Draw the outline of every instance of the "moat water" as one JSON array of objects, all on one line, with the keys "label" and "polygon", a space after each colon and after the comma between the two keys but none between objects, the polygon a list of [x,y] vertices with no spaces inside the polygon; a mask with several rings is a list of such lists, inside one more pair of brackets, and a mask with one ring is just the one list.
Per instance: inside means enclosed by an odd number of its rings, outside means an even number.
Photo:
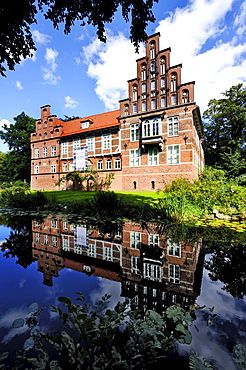
[{"label": "moat water", "polygon": [[169,357],[170,364],[182,364],[182,368],[189,369],[188,358],[192,350],[209,361],[219,370],[233,370],[240,369],[232,358],[233,347],[237,344],[245,344],[246,322],[246,245],[243,233],[226,229],[202,228],[187,228],[183,226],[149,224],[144,226],[129,222],[118,225],[89,225],[83,222],[76,222],[63,216],[54,215],[35,219],[23,213],[17,216],[1,215],[0,230],[1,251],[0,256],[0,285],[2,298],[0,302],[0,353],[8,351],[12,355],[21,348],[29,334],[25,326],[18,329],[12,328],[13,321],[18,318],[25,318],[30,304],[37,302],[39,307],[44,309],[40,326],[45,333],[57,330],[57,320],[50,311],[50,305],[59,305],[58,298],[63,295],[75,301],[78,292],[83,293],[87,302],[95,303],[106,293],[111,295],[110,308],[127,297],[132,299],[132,305],[144,311],[151,309],[163,315],[167,307],[176,304],[188,310],[190,306],[196,304],[203,307],[196,312],[196,318],[190,329],[193,338],[190,345],[176,343]]}]

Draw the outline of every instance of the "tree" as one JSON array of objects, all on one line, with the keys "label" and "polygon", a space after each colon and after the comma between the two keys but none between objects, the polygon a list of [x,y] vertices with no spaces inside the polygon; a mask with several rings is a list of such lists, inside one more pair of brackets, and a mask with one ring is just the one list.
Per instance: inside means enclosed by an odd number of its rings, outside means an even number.
[{"label": "tree", "polygon": [[10,151],[7,155],[4,161],[4,164],[8,174],[9,180],[13,181],[20,180],[30,182],[30,165],[31,161],[30,138],[30,134],[35,131],[35,120],[22,112],[21,114],[14,118],[15,123],[11,123],[9,127],[5,124],[0,132],[0,137],[4,142],[8,144]]},{"label": "tree", "polygon": [[97,35],[100,41],[106,42],[105,29],[105,23],[111,23],[118,8],[121,6],[123,19],[128,22],[131,17],[130,37],[136,48],[138,48],[138,43],[145,40],[147,35],[145,31],[148,22],[154,22],[155,18],[152,12],[153,3],[159,0],[89,0],[85,1],[71,0],[36,0],[30,0],[22,1],[10,0],[8,1],[3,1],[3,5],[0,5],[0,74],[6,77],[4,64],[5,62],[10,70],[14,70],[15,66],[24,58],[31,56],[36,48],[33,40],[30,25],[37,23],[36,16],[38,11],[42,11],[45,18],[52,21],[54,28],[58,29],[60,23],[64,23],[64,33],[68,35],[76,21],[80,21],[81,26],[90,24],[97,28]]},{"label": "tree", "polygon": [[218,100],[214,99],[210,100],[208,107],[203,116],[204,122],[204,128],[206,143],[206,162],[208,165],[215,166],[226,171],[228,176],[233,177],[246,173],[246,162],[245,158],[246,152],[246,89],[242,84],[238,84],[223,93],[224,98]]}]

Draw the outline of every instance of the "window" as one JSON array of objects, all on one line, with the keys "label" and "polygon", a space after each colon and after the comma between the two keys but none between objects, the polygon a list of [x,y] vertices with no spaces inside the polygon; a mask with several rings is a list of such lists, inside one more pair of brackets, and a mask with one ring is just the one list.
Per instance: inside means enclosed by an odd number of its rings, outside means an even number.
[{"label": "window", "polygon": [[173,73],[171,76],[171,92],[173,92],[177,90],[177,77],[176,73]]},{"label": "window", "polygon": [[179,164],[179,145],[170,145],[172,146],[168,146],[168,154],[167,163],[170,164]]},{"label": "window", "polygon": [[34,174],[38,174],[39,172],[39,166],[34,166]]},{"label": "window", "polygon": [[130,247],[136,249],[140,249],[141,243],[141,233],[139,232],[134,231],[130,231]]},{"label": "window", "polygon": [[56,236],[52,236],[52,245],[53,247],[57,247],[58,243],[57,241],[57,237]]},{"label": "window", "polygon": [[73,139],[73,146],[74,150],[75,148],[79,148],[80,146],[80,139]]},{"label": "window", "polygon": [[129,114],[129,106],[130,105],[126,104],[124,106],[124,114],[127,115]]},{"label": "window", "polygon": [[149,246],[152,247],[159,247],[159,235],[157,234],[149,234]]},{"label": "window", "polygon": [[153,80],[151,82],[151,90],[155,90],[156,88],[156,82],[157,81]]},{"label": "window", "polygon": [[68,142],[63,142],[62,145],[62,155],[67,155],[68,153]]},{"label": "window", "polygon": [[66,231],[68,230],[68,223],[69,222],[65,221],[63,223],[63,230]]},{"label": "window", "polygon": [[161,134],[160,129],[160,124],[159,119],[158,119],[155,118],[151,120],[147,120],[143,121],[142,132],[143,137],[156,136]]},{"label": "window", "polygon": [[137,141],[139,141],[139,129],[138,124],[132,124],[130,127],[130,134],[131,140],[132,142]]},{"label": "window", "polygon": [[133,112],[134,114],[138,112],[137,105],[138,104],[133,104]]},{"label": "window", "polygon": [[96,257],[96,248],[95,244],[89,243],[88,248],[88,256],[92,257]]},{"label": "window", "polygon": [[130,166],[134,167],[136,166],[140,166],[140,149],[133,149],[131,150],[130,151]]},{"label": "window", "polygon": [[[78,254],[82,254],[82,247],[80,246],[74,246],[74,253]],[[84,269],[85,271],[85,267],[84,265]],[[90,266],[85,266],[88,267]]]},{"label": "window", "polygon": [[39,149],[35,149],[35,158],[39,158]]},{"label": "window", "polygon": [[84,121],[86,122],[82,122],[82,129],[90,128],[89,127],[89,121]]},{"label": "window", "polygon": [[178,120],[178,116],[174,116],[176,117],[172,117],[168,118],[168,136],[178,136],[179,134]]},{"label": "window", "polygon": [[36,233],[36,243],[40,243],[40,233]]},{"label": "window", "polygon": [[51,173],[55,173],[56,171],[56,166],[54,163],[52,166],[51,164],[50,171]]},{"label": "window", "polygon": [[161,107],[166,107],[166,97],[162,97],[161,100]]},{"label": "window", "polygon": [[114,162],[114,168],[116,169],[120,169],[121,167],[121,162],[120,158],[116,158]]},{"label": "window", "polygon": [[148,153],[148,164],[151,166],[158,165],[158,149],[156,148],[149,148]]},{"label": "window", "polygon": [[183,90],[182,95],[182,103],[186,103],[189,102],[189,91],[187,90]]},{"label": "window", "polygon": [[97,163],[98,170],[103,170],[103,162],[100,158]]},{"label": "window", "polygon": [[69,170],[70,172],[74,171],[74,163],[73,162],[69,162]]},{"label": "window", "polygon": [[104,246],[103,249],[103,259],[108,261],[112,261],[113,258],[112,253],[112,249],[110,245],[110,247]]},{"label": "window", "polygon": [[146,83],[143,83],[142,86],[142,93],[145,93],[146,91]]},{"label": "window", "polygon": [[151,72],[155,72],[156,66],[154,60],[152,63],[151,61],[150,70]]},{"label": "window", "polygon": [[57,227],[57,223],[56,220],[52,220],[51,225],[52,228],[56,228]]},{"label": "window", "polygon": [[52,146],[51,149],[51,156],[54,156],[52,157],[56,156],[56,146]]},{"label": "window", "polygon": [[146,80],[146,65],[144,62],[141,67],[141,77],[142,81]]},{"label": "window", "polygon": [[48,154],[48,150],[47,147],[44,147],[43,150],[43,157],[45,157],[46,158]]},{"label": "window", "polygon": [[112,163],[111,159],[107,159],[106,162],[106,168],[107,170],[111,170],[112,168]]},{"label": "window", "polygon": [[166,87],[166,78],[162,77],[164,78],[161,78],[161,88]]},{"label": "window", "polygon": [[142,111],[145,112],[146,110],[146,101],[143,101],[142,104]]},{"label": "window", "polygon": [[65,162],[62,164],[62,168],[63,172],[67,172],[68,169],[67,162]]},{"label": "window", "polygon": [[175,284],[179,284],[180,282],[180,266],[178,265],[173,264],[169,264],[168,267],[168,275],[169,281]]},{"label": "window", "polygon": [[131,272],[134,274],[139,275],[141,273],[140,268],[140,258],[136,256],[132,256],[131,259]]},{"label": "window", "polygon": [[94,137],[89,137],[87,138],[86,139],[86,144],[88,148],[88,151],[94,151]]},{"label": "window", "polygon": [[156,100],[154,99],[152,100],[151,101],[151,109],[156,109]]},{"label": "window", "polygon": [[133,85],[133,89],[132,96],[133,101],[136,101],[137,99],[137,85]]},{"label": "window", "polygon": [[44,237],[44,244],[47,245],[49,244],[48,238],[49,239],[47,234],[45,234]]},{"label": "window", "polygon": [[163,75],[165,74],[166,70],[165,66],[166,68],[165,58],[163,58],[165,57],[161,58],[160,63],[160,74]]},{"label": "window", "polygon": [[156,58],[155,57],[155,43],[153,40],[150,44],[150,59]]},{"label": "window", "polygon": [[145,261],[143,271],[144,278],[154,281],[159,281],[159,283],[162,279],[162,268],[161,266],[150,263],[146,263]]},{"label": "window", "polygon": [[168,241],[168,246],[167,251],[169,256],[170,255],[176,257],[181,257],[181,245],[178,243],[174,243],[169,240]]},{"label": "window", "polygon": [[110,135],[103,135],[103,148],[104,150],[109,149],[110,149],[111,144]]},{"label": "window", "polygon": [[62,250],[66,251],[70,251],[69,240],[68,238],[64,238],[63,236],[62,243]]},{"label": "window", "polygon": [[134,181],[133,184],[133,189],[136,190],[137,186],[136,181]]},{"label": "window", "polygon": [[151,189],[154,190],[155,188],[155,181],[151,181]]},{"label": "window", "polygon": [[172,95],[171,96],[171,105],[176,105],[177,103],[177,96],[178,95],[174,94]]}]

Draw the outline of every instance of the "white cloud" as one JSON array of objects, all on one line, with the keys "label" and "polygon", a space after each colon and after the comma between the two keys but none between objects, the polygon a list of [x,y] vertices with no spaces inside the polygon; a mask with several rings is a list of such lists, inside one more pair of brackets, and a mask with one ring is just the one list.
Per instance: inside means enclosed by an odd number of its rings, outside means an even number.
[{"label": "white cloud", "polygon": [[[182,83],[195,80],[195,99],[202,112],[206,109],[208,101],[213,98],[219,98],[221,93],[238,83],[246,81],[244,53],[246,53],[246,42],[239,43],[240,37],[244,31],[245,23],[246,1],[242,2],[238,15],[229,12],[235,11],[232,6],[238,0],[191,0],[185,8],[177,8],[164,19],[160,21],[156,31],[161,33],[160,44],[161,49],[171,47],[171,65],[182,63]],[[118,109],[118,100],[127,97],[127,80],[136,77],[136,65],[135,60],[143,56],[143,44],[139,55],[134,54],[134,48],[129,41],[121,34],[113,36],[109,33],[107,43],[103,44],[96,40],[83,49],[85,60],[88,66],[88,75],[97,81],[95,90],[98,96],[104,103],[106,109]],[[234,15],[234,23],[229,24],[226,17]]]},{"label": "white cloud", "polygon": [[51,36],[41,33],[37,30],[34,30],[32,33],[32,34],[34,41],[34,42],[45,45],[49,42],[50,42]]},{"label": "white cloud", "polygon": [[77,65],[81,64],[81,60],[80,57],[75,57],[74,60],[76,65]]},{"label": "white cloud", "polygon": [[78,106],[78,102],[73,98],[69,97],[71,96],[66,96],[65,99],[65,108],[72,108],[72,109],[77,107]]},{"label": "white cloud", "polygon": [[6,119],[1,119],[0,122],[0,130],[2,130],[4,125],[8,125],[6,126],[9,127],[11,123],[11,122]]},{"label": "white cloud", "polygon": [[16,81],[15,86],[18,88],[16,89],[22,90],[23,88],[23,87],[20,81]]},{"label": "white cloud", "polygon": [[121,284],[118,282],[101,278],[98,278],[99,285],[97,289],[98,290],[91,291],[90,296],[90,298],[93,304],[95,304],[106,294],[112,295],[111,296],[110,300],[109,298],[110,304],[109,302],[108,308],[113,309],[118,302],[122,302],[126,299],[122,297],[121,296]]},{"label": "white cloud", "polygon": [[[102,43],[97,39],[87,46],[83,48],[84,58],[85,56],[85,62],[88,66],[87,72],[90,77],[96,80],[96,86],[95,91],[99,98],[104,102],[105,108],[109,110],[118,109],[118,100],[127,97],[127,80],[136,77],[136,67],[135,60],[140,57],[139,54],[135,54],[135,50],[134,47],[127,38],[125,38],[123,34],[118,34],[116,37],[108,33],[107,38],[107,44]],[[142,48],[140,48],[140,52],[143,52]]]},{"label": "white cloud", "polygon": [[59,52],[58,54],[57,50],[49,48],[46,48],[45,60],[48,65],[48,67],[43,67],[41,68],[43,72],[43,77],[45,81],[47,84],[56,85],[61,78],[60,76],[55,75],[54,71],[55,72],[58,66],[56,63],[56,57],[57,59]]}]

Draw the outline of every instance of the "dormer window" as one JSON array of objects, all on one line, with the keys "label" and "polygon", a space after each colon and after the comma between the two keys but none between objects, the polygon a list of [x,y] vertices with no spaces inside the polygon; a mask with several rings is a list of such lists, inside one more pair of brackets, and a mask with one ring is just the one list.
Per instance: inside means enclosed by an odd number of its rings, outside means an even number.
[{"label": "dormer window", "polygon": [[154,59],[155,57],[155,41],[152,41],[150,44],[150,59]]},{"label": "dormer window", "polygon": [[89,121],[86,121],[82,122],[82,129],[86,129],[89,128]]}]

